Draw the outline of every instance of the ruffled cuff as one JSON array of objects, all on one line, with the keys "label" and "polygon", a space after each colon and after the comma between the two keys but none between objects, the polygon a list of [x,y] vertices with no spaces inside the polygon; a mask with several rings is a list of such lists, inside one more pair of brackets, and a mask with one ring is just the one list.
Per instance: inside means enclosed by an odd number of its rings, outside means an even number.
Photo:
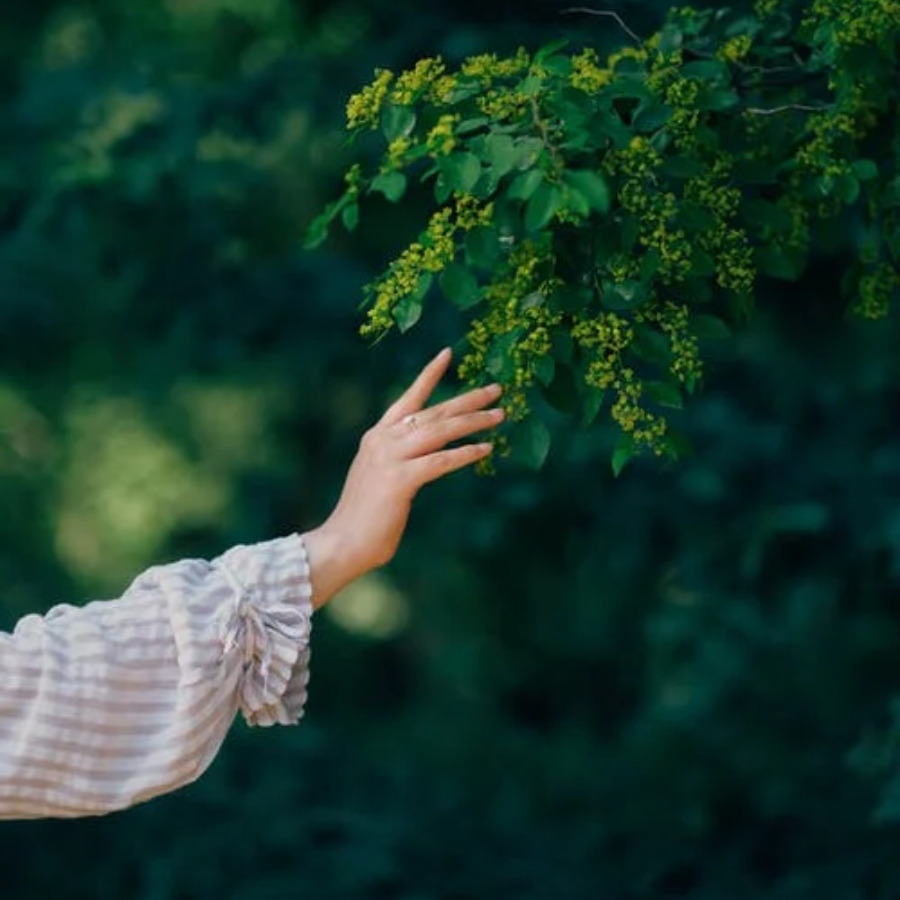
[{"label": "ruffled cuff", "polygon": [[238,599],[235,614],[229,616],[220,639],[226,653],[243,651],[243,668],[238,692],[239,708],[249,725],[262,726],[295,724],[302,715],[307,693],[312,606],[309,562],[304,541],[299,535],[292,536],[247,546],[234,547],[214,561],[213,565],[221,570],[232,586]]}]

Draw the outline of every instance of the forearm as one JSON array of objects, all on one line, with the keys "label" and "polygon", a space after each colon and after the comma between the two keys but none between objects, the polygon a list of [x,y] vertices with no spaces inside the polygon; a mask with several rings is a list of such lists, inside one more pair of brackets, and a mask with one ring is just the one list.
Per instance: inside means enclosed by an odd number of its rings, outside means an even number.
[{"label": "forearm", "polygon": [[0,818],[93,815],[121,809],[196,780],[212,761],[239,710],[253,724],[291,723],[299,719],[305,697],[310,622],[309,577],[303,541],[296,537],[232,550],[213,562],[187,561],[149,570],[118,600],[88,604],[84,608],[58,607],[44,617],[31,616],[21,622],[13,634],[0,637]]},{"label": "forearm", "polygon": [[326,524],[304,534],[303,538],[308,554],[312,592],[312,609],[319,609],[354,580],[364,573],[367,567],[358,563],[346,537]]}]

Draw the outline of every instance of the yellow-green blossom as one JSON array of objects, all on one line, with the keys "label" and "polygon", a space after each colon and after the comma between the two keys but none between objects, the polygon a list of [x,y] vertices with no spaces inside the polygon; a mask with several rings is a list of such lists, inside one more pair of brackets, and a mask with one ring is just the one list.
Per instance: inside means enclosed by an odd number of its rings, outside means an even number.
[{"label": "yellow-green blossom", "polygon": [[391,93],[391,102],[401,105],[411,105],[422,95],[429,91],[440,81],[444,78],[446,71],[446,65],[440,57],[429,57],[418,60],[413,68],[402,72],[398,77]]},{"label": "yellow-green blossom", "polygon": [[390,85],[394,78],[393,74],[390,70],[380,69],[376,71],[375,80],[349,99],[346,107],[347,127],[351,130],[366,127],[373,128],[377,127],[381,110],[388,95]]}]

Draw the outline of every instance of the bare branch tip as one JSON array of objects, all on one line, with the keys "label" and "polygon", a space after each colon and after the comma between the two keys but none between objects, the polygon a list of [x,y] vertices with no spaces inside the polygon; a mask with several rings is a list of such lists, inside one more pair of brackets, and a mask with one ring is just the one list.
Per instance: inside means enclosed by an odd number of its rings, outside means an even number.
[{"label": "bare branch tip", "polygon": [[618,13],[610,10],[600,10],[588,7],[573,7],[561,10],[561,14],[566,15],[581,14],[612,18],[627,35],[634,41],[639,44],[643,44],[643,39],[632,30]]}]

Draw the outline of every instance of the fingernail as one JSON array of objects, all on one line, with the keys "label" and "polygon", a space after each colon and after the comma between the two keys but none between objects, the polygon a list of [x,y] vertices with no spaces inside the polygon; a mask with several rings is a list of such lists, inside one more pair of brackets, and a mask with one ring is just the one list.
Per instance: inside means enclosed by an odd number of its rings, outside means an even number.
[{"label": "fingernail", "polygon": [[500,385],[495,383],[490,385],[485,388],[486,392],[492,397],[498,397],[502,393],[502,389]]},{"label": "fingernail", "polygon": [[500,409],[495,409],[490,411],[490,415],[492,419],[499,422],[504,418],[505,414],[504,410]]}]

